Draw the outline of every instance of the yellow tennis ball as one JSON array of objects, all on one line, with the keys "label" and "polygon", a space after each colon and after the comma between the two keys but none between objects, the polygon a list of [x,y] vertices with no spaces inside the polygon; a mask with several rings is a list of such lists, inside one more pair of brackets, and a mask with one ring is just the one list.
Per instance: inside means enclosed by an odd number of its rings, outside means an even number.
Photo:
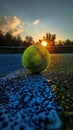
[{"label": "yellow tennis ball", "polygon": [[44,46],[40,45],[31,45],[31,46],[27,48],[24,52],[22,56],[22,62],[24,66],[32,72],[35,73],[39,73],[43,71],[43,70],[47,68],[50,62],[50,56],[48,51]]}]

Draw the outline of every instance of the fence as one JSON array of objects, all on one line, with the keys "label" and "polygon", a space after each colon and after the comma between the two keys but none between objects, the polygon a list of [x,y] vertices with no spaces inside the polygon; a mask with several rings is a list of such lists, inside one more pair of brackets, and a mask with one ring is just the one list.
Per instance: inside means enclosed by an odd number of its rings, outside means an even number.
[{"label": "fence", "polygon": [[[56,45],[54,46],[50,46],[46,47],[50,53],[73,53],[73,45],[62,45],[58,46],[60,45]],[[22,47],[18,46],[13,47],[15,46],[0,46],[0,53],[23,53],[23,51],[28,47],[26,46],[20,46]]]}]

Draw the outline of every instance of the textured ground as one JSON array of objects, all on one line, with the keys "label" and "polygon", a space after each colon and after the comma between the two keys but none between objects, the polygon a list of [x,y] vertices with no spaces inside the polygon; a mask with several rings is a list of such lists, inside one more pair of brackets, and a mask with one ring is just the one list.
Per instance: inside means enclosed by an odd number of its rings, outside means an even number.
[{"label": "textured ground", "polygon": [[0,130],[38,130],[59,130],[62,124],[61,119],[60,121],[59,115],[62,109],[62,108],[58,106],[58,105],[52,92],[48,82],[47,82],[45,77],[41,74],[31,74],[27,75],[24,70],[22,70],[7,76],[7,77],[1,79],[0,88]]},{"label": "textured ground", "polygon": [[61,118],[63,122],[63,125],[62,130],[73,130],[73,54],[64,54],[66,55],[62,54],[61,55],[55,54],[57,55],[51,55],[51,62],[49,68],[44,72],[43,72],[45,77],[47,78],[48,82],[49,82],[53,92],[59,105],[63,107],[63,110],[61,114]]},{"label": "textured ground", "polygon": [[[49,84],[52,89],[52,91],[60,107],[61,105],[63,109],[62,111],[61,109],[60,118],[62,119],[63,125],[62,130],[73,130],[73,54],[53,54],[55,55],[51,55],[51,61],[50,65],[47,70],[44,71],[43,74],[46,78],[49,83]],[[14,54],[15,62],[13,59],[12,62],[11,59],[12,59],[11,57],[13,56],[9,56],[9,58],[7,58],[5,61],[3,58],[5,57],[6,55],[1,57],[1,62],[2,60],[3,59],[3,60],[4,64],[4,67],[6,63],[7,64],[7,68],[5,67],[4,69],[3,64],[3,63],[1,63],[0,61],[1,67],[0,74],[3,76],[8,73],[8,71],[10,72],[9,73],[13,70],[19,68],[17,69],[22,68],[21,65],[21,59],[17,54],[16,58]],[[10,65],[10,62],[10,61],[13,63],[11,63],[12,67],[10,66],[10,70],[8,66],[8,61]],[[18,60],[17,64],[15,63],[16,59]],[[20,75],[22,77],[23,74]],[[10,60],[8,60],[7,59],[8,59],[10,58]],[[3,70],[2,68],[3,66]],[[18,75],[20,74],[16,74]]]}]

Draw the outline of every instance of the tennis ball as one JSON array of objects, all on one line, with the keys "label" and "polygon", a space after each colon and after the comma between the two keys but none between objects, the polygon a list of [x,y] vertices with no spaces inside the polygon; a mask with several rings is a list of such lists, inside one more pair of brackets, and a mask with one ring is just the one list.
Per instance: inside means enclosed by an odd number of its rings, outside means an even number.
[{"label": "tennis ball", "polygon": [[32,72],[35,73],[40,73],[41,72],[48,67],[50,60],[49,52],[48,51],[44,46],[40,45],[31,45],[31,46],[27,48],[24,52],[22,56],[22,62],[24,66]]}]

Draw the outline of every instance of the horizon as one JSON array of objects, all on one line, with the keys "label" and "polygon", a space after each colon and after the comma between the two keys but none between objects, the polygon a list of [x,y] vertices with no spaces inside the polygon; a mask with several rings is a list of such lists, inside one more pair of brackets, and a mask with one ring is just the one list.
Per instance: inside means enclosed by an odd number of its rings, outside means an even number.
[{"label": "horizon", "polygon": [[32,36],[35,41],[37,41],[42,38],[45,34],[50,32],[52,34],[56,34],[56,38],[57,42],[59,40],[65,41],[67,39],[73,40],[73,35],[72,37],[73,32],[73,28],[72,30],[73,24],[73,16],[72,11],[73,13],[73,6],[72,8],[73,2],[72,0],[68,1],[64,0],[64,1],[57,0],[53,1],[49,0],[44,0],[36,1],[32,0],[30,1],[22,0],[22,2],[20,1],[15,0],[11,1],[7,0],[8,1],[2,0],[0,3],[0,30],[4,32],[5,33],[9,31],[11,31],[14,37],[15,36],[19,34],[20,34],[23,40],[25,39],[25,36]]}]

